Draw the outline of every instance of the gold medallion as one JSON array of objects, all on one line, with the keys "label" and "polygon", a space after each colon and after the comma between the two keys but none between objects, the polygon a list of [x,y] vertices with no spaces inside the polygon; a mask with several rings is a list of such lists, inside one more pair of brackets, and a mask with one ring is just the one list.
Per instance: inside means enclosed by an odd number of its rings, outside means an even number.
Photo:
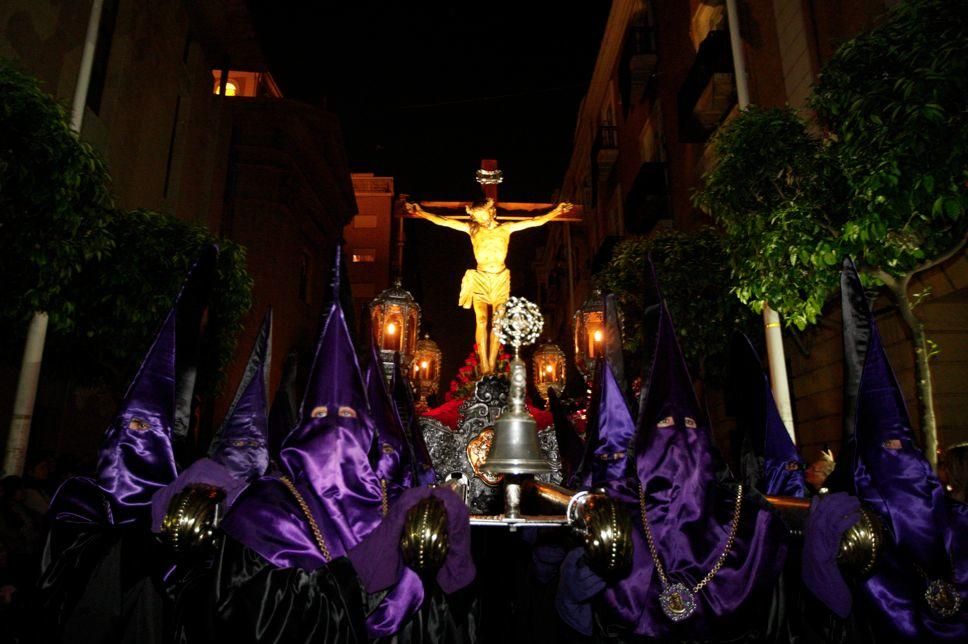
[{"label": "gold medallion", "polygon": [[503,475],[499,474],[496,475],[484,472],[481,469],[485,463],[492,444],[494,433],[493,428],[484,428],[484,430],[468,443],[466,450],[468,460],[471,464],[476,477],[489,486],[492,487],[499,485],[503,479]]}]

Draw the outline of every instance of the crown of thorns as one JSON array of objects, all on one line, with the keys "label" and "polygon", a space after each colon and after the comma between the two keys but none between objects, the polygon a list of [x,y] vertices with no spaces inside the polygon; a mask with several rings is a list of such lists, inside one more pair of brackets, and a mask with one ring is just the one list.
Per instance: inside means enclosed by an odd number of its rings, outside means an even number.
[{"label": "crown of thorns", "polygon": [[499,184],[503,182],[503,172],[500,170],[492,170],[478,169],[476,172],[476,181],[482,185],[488,185]]}]

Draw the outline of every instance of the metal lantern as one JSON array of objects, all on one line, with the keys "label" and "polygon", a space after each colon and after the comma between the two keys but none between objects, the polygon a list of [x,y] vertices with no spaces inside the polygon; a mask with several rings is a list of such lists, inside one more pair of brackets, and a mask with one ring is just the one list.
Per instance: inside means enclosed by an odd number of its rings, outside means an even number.
[{"label": "metal lantern", "polygon": [[380,351],[381,361],[388,381],[392,373],[395,353],[399,353],[401,367],[407,370],[413,358],[419,334],[420,318],[420,307],[413,298],[410,292],[403,288],[398,278],[392,286],[381,292],[369,305],[371,320],[371,326],[376,344]]},{"label": "metal lantern", "polygon": [[543,399],[548,400],[548,389],[553,388],[558,394],[564,389],[566,382],[566,361],[564,352],[556,345],[552,343],[545,343],[538,347],[534,352],[532,357],[535,387]]},{"label": "metal lantern", "polygon": [[575,314],[573,319],[574,325],[575,359],[576,366],[587,381],[593,376],[596,359],[604,355],[606,345],[605,340],[606,327],[605,322],[605,300],[601,292],[596,289]]},{"label": "metal lantern", "polygon": [[417,342],[410,371],[411,381],[415,386],[419,395],[419,404],[422,408],[427,406],[427,397],[438,393],[439,389],[440,372],[442,353],[436,342],[430,339],[428,334]]}]

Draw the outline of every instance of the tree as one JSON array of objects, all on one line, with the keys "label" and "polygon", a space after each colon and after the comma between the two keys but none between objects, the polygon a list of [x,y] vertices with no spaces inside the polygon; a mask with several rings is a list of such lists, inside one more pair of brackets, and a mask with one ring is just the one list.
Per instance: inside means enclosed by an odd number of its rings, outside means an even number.
[{"label": "tree", "polygon": [[674,321],[687,360],[694,373],[706,379],[719,380],[723,374],[731,335],[734,330],[743,330],[752,335],[756,327],[756,319],[741,302],[730,293],[730,268],[723,236],[711,228],[704,228],[694,232],[664,231],[652,237],[629,237],[616,246],[611,261],[596,276],[596,282],[603,291],[616,293],[624,316],[624,347],[645,364],[646,353],[651,349],[647,332],[647,311],[656,304],[651,276],[647,266],[651,256],[662,292]]},{"label": "tree", "polygon": [[63,368],[74,368],[70,376],[82,383],[105,383],[118,390],[134,370],[190,266],[204,244],[217,243],[221,249],[209,318],[211,345],[204,354],[199,384],[203,392],[214,393],[221,380],[221,372],[231,359],[243,317],[251,305],[251,281],[245,269],[245,250],[239,244],[217,239],[202,228],[169,216],[146,211],[120,212],[113,207],[108,171],[99,154],[70,131],[63,108],[40,88],[37,81],[0,58],[0,298],[0,321],[14,337],[21,337],[27,320],[38,310],[48,313],[52,344]]},{"label": "tree", "polygon": [[24,325],[36,310],[48,313],[50,326],[53,332],[68,330],[80,300],[69,285],[92,262],[102,257],[114,247],[108,227],[112,217],[108,175],[104,163],[89,145],[80,142],[68,126],[63,109],[40,88],[37,80],[18,71],[8,62],[0,59],[0,276],[1,318]]},{"label": "tree", "polygon": [[209,340],[202,353],[197,387],[203,395],[213,395],[222,383],[223,370],[234,356],[237,335],[242,327],[242,319],[251,306],[252,281],[246,270],[244,247],[228,240],[215,238],[205,229],[172,216],[143,210],[115,214],[108,228],[114,242],[114,251],[92,265],[84,278],[75,282],[76,295],[85,302],[78,308],[72,329],[55,340],[63,355],[71,357],[71,363],[85,366],[73,376],[80,381],[103,381],[118,389],[129,379],[158,325],[171,305],[188,270],[204,246],[216,243],[220,250],[208,317],[207,333]]},{"label": "tree", "polygon": [[749,109],[722,129],[714,142],[718,165],[707,173],[695,199],[726,229],[736,294],[755,309],[767,302],[800,329],[816,321],[826,300],[836,291],[841,256],[853,256],[867,285],[885,286],[911,333],[922,431],[928,460],[936,464],[937,438],[929,360],[935,350],[914,310],[923,294],[910,294],[911,277],[952,257],[965,247],[968,200],[968,8],[966,3],[941,0],[912,0],[897,7],[886,23],[845,43],[823,69],[810,101],[820,129],[817,135],[790,109]]}]

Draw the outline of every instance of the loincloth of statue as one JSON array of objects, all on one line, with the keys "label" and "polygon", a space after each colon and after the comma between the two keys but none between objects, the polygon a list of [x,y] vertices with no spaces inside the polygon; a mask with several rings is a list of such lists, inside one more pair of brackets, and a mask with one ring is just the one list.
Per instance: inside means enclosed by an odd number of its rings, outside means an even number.
[{"label": "loincloth of statue", "polygon": [[459,297],[459,305],[466,309],[471,309],[476,300],[495,307],[505,303],[510,298],[510,270],[506,268],[499,273],[488,273],[473,269],[467,270],[462,279]]}]

